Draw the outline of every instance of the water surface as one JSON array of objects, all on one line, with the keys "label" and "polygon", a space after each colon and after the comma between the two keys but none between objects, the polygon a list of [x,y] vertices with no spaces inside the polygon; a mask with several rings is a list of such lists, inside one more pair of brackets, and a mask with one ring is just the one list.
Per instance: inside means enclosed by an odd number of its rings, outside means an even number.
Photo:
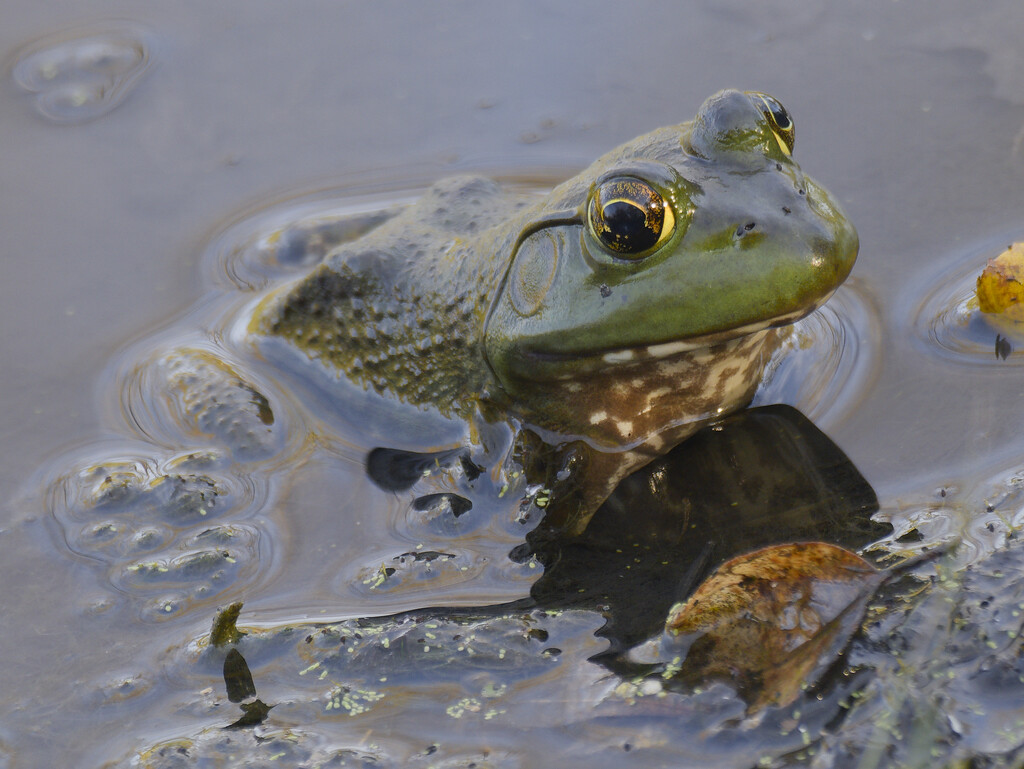
[{"label": "water surface", "polygon": [[[629,137],[690,117],[706,96],[725,86],[761,90],[779,97],[797,120],[798,162],[840,199],[861,234],[861,254],[852,278],[821,316],[807,321],[819,358],[779,374],[758,398],[795,400],[869,480],[897,537],[927,541],[964,537],[957,567],[977,562],[973,585],[989,573],[1016,574],[1012,555],[988,567],[1020,525],[1020,350],[997,359],[994,334],[962,317],[974,274],[1009,243],[1024,238],[1024,59],[1016,32],[1024,22],[1017,3],[928,3],[695,3],[688,7],[529,4],[526,8],[308,3],[300,9],[242,3],[160,6],[98,0],[88,3],[8,4],[0,40],[5,75],[0,88],[0,228],[5,235],[0,328],[4,507],[0,528],[1,610],[0,766],[119,764],[140,750],[211,724],[220,670],[197,669],[182,647],[207,632],[214,607],[244,598],[247,615],[264,623],[380,615],[429,605],[483,606],[526,596],[537,570],[505,556],[520,536],[512,522],[469,518],[457,536],[408,518],[406,501],[365,482],[360,436],[348,434],[312,446],[302,412],[280,396],[273,461],[255,453],[237,467],[215,456],[195,458],[161,413],[146,414],[131,392],[147,387],[137,365],[181,346],[232,361],[224,309],[270,275],[229,257],[283,217],[311,216],[335,203],[373,209],[402,202],[436,177],[472,169],[549,183]],[[515,702],[524,712],[553,693],[577,692],[564,735],[523,743],[516,720],[485,730],[495,765],[528,766],[548,747],[579,750],[589,764],[620,761],[601,747],[648,735],[648,750],[630,751],[637,765],[661,766],[682,754],[678,738],[701,723],[724,736],[700,765],[747,766],[755,752],[784,763],[799,732],[764,746],[730,731],[738,702],[717,690],[672,716],[691,727],[663,732],[641,714],[628,721],[599,703],[615,682],[585,658],[602,650],[591,615],[560,624],[568,650],[551,679],[536,679]],[[191,461],[224,490],[215,546],[191,541],[202,532],[190,522],[111,516],[86,522],[51,497],[58,479],[102,460],[150,480]],[[461,557],[437,562],[426,583],[389,592],[362,588],[365,569],[417,547]],[[479,757],[483,744],[463,719],[434,713],[404,747],[411,753],[445,737],[452,757]],[[1017,712],[1009,705],[975,724],[970,750],[999,754],[1014,750]],[[155,560],[188,571],[170,552],[227,550],[234,563],[198,580],[145,569]],[[317,756],[428,706],[360,724],[327,718]],[[880,704],[826,744],[837,755],[863,734]],[[822,384],[798,390],[806,369]],[[427,679],[416,703],[438,695]],[[939,654],[949,668],[968,662]]]}]

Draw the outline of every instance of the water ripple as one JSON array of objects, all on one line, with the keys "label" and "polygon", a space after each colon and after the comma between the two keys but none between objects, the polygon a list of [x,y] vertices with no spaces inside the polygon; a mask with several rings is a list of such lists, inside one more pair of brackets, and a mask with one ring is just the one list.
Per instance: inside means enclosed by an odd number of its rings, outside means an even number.
[{"label": "water ripple", "polygon": [[984,268],[987,259],[996,257],[1007,245],[1001,240],[959,261],[954,269],[947,269],[933,279],[934,285],[914,309],[912,322],[917,343],[925,352],[938,355],[949,362],[972,366],[1024,366],[1024,355],[1013,354],[1014,342],[1012,333],[1000,328],[998,319],[987,316],[978,309],[975,293],[977,279]]},{"label": "water ripple", "polygon": [[866,286],[853,279],[840,288],[825,306],[798,323],[770,362],[753,405],[788,403],[799,409],[819,427],[834,427],[838,422],[851,416],[875,382],[880,368],[882,336],[879,313]]}]

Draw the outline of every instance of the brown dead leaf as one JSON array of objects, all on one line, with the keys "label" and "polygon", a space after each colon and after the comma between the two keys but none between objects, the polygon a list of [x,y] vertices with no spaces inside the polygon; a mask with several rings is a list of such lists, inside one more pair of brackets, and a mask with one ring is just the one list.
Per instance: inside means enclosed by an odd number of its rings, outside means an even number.
[{"label": "brown dead leaf", "polygon": [[886,576],[854,553],[833,545],[814,542],[773,546],[734,558],[721,566],[687,601],[671,608],[666,625],[666,634],[693,638],[680,673],[687,680],[725,679],[732,682],[754,712],[770,704],[785,705],[795,700],[804,685],[840,651],[859,626],[865,604]]}]

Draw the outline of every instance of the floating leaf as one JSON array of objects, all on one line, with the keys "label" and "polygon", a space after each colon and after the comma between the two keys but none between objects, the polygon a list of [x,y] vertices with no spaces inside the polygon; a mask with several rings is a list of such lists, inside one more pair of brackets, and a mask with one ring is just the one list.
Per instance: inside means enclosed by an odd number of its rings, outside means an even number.
[{"label": "floating leaf", "polygon": [[666,624],[666,638],[690,641],[686,657],[676,677],[693,682],[716,678],[731,681],[754,712],[768,705],[789,705],[809,680],[840,651],[858,627],[867,600],[887,576],[863,559],[839,546],[814,542],[773,546],[734,558],[721,566],[686,601],[671,608]]},{"label": "floating leaf", "polygon": [[977,280],[976,290],[979,308],[984,313],[1001,316],[1007,320],[1024,323],[1024,241],[1013,244],[995,259],[991,259]]}]

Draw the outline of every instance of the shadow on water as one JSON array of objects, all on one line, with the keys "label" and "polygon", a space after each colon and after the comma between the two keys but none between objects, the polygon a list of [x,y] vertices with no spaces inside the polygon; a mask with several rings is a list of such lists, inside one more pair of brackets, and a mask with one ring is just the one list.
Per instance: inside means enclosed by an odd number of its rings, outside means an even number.
[{"label": "shadow on water", "polygon": [[379,447],[371,450],[366,457],[366,473],[370,480],[379,488],[386,491],[406,491],[414,486],[423,475],[438,466],[449,466],[456,458],[460,461],[470,481],[479,475],[479,471],[466,455],[463,449],[457,449],[428,453],[419,453]]},{"label": "shadow on water", "polygon": [[[874,491],[840,449],[797,410],[788,406],[769,406],[747,410],[707,427],[668,454],[629,476],[603,505],[582,535],[568,538],[543,523],[529,535],[527,544],[517,549],[517,558],[529,550],[546,569],[526,600],[473,610],[439,608],[372,620],[382,627],[412,622],[437,628],[433,622],[472,623],[531,616],[531,612],[573,609],[597,612],[606,622],[596,633],[611,644],[592,660],[624,675],[636,669],[624,661],[624,653],[662,631],[671,606],[687,598],[723,561],[770,546],[794,542],[824,542],[855,550],[887,533],[889,527],[870,521],[879,504]],[[228,699],[242,708],[241,717],[224,728],[233,729],[261,724],[273,708],[257,698],[252,673],[236,645],[244,634],[235,627],[241,605],[236,603],[218,615],[211,637],[213,647],[229,648],[222,667]],[[366,469],[377,484],[397,488],[409,488],[428,466],[461,461],[457,451],[434,455],[375,449],[369,456]],[[527,634],[546,642],[548,632],[536,627]],[[537,646],[537,655],[552,652]]]},{"label": "shadow on water", "polygon": [[617,646],[629,646],[659,628],[670,605],[687,597],[716,566],[735,556],[771,545],[799,541],[823,541],[856,550],[889,532],[889,527],[869,520],[879,503],[872,488],[840,449],[795,408],[779,405],[747,410],[701,430],[673,451],[625,479],[596,514],[582,536],[566,541],[542,527],[529,536],[546,573],[532,588],[532,599],[542,606],[601,608],[610,618],[604,632]]}]

